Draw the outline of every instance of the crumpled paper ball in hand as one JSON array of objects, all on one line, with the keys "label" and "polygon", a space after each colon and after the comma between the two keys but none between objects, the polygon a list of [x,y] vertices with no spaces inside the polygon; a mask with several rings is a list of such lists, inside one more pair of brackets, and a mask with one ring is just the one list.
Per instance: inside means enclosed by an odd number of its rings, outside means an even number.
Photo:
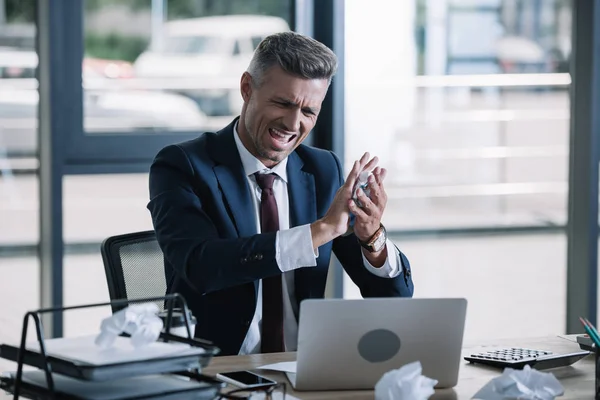
[{"label": "crumpled paper ball in hand", "polygon": [[422,375],[422,367],[421,362],[417,361],[406,365],[398,369],[385,373],[375,386],[375,400],[423,400],[427,399],[435,392],[434,387],[438,381]]},{"label": "crumpled paper ball in hand", "polygon": [[551,373],[538,371],[526,365],[523,370],[518,370],[506,368],[501,376],[493,379],[478,391],[473,397],[473,399],[488,400],[506,400],[511,399],[534,400],[552,400],[564,394],[564,389],[555,376]]},{"label": "crumpled paper ball in hand", "polygon": [[144,346],[157,340],[163,328],[163,321],[158,317],[159,307],[154,303],[133,304],[126,308],[115,313],[111,316],[103,320],[101,324],[100,332],[96,338],[95,344],[103,348],[110,348],[119,334],[126,333],[130,335],[132,344],[136,348]]}]

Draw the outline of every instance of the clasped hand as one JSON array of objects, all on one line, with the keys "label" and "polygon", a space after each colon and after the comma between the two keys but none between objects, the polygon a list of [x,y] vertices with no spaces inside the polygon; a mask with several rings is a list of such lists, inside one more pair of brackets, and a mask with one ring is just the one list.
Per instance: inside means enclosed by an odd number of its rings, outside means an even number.
[{"label": "clasped hand", "polygon": [[[387,196],[383,184],[386,174],[386,169],[377,166],[378,157],[371,158],[367,151],[359,160],[355,161],[351,170],[344,184],[338,190],[324,220],[336,227],[336,232],[341,235],[349,230],[350,213],[354,214],[355,218],[353,230],[359,240],[366,241],[370,239],[379,228],[381,220],[387,201]],[[362,206],[359,207],[353,196],[359,175],[363,171],[373,172],[368,179],[368,188],[371,196],[366,195],[363,190],[357,190],[357,199]]]}]

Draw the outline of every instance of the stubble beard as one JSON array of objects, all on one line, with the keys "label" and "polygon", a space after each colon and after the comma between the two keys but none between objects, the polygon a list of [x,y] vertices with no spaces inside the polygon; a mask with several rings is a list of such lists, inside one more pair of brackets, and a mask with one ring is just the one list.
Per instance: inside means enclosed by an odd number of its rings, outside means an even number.
[{"label": "stubble beard", "polygon": [[[273,162],[279,163],[287,155],[285,151],[277,151],[275,150],[269,151],[266,146],[265,147],[258,136],[251,135],[256,151],[261,158],[267,159]],[[267,133],[268,135],[268,130]]]}]

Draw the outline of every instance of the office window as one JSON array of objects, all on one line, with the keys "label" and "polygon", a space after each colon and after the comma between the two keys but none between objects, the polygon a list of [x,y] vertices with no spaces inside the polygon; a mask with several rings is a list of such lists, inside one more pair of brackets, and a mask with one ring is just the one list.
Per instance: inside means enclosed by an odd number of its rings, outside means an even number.
[{"label": "office window", "polygon": [[[63,216],[64,236],[67,250],[64,262],[64,302],[68,305],[73,305],[109,301],[109,296],[100,249],[101,241],[110,236],[153,229],[150,217],[146,207],[148,200],[148,173],[136,174],[69,175],[63,178],[64,212]],[[101,319],[111,314],[110,307],[103,307],[65,313],[65,335],[93,334],[98,331]]]},{"label": "office window", "polygon": [[251,59],[257,38],[273,33],[290,29],[293,2],[289,0],[275,2],[266,0],[249,2],[244,0],[204,1],[169,1],[165,0],[119,1],[87,0],[85,12],[85,56],[83,62],[84,107],[84,129],[89,134],[105,134],[113,132],[145,132],[164,131],[193,132],[218,129],[238,113],[241,106],[239,91],[239,79]]},{"label": "office window", "polygon": [[[416,297],[460,296],[469,299],[467,338],[552,334],[564,330],[565,298],[566,242],[564,233],[552,228],[566,223],[569,126],[569,74],[571,1],[472,0],[468,1],[413,0],[398,2],[379,0],[369,2],[369,13],[360,0],[347,0],[346,6],[346,112],[345,161],[346,169],[366,149],[379,156],[388,173],[386,188],[389,198],[384,222],[413,263]],[[347,279],[346,297],[358,295]],[[485,318],[487,325],[476,324]]]},{"label": "office window", "polygon": [[[37,63],[34,16],[35,4],[33,0],[7,0],[0,3],[0,303],[5,305],[0,325],[0,343],[17,341],[20,337],[22,321],[25,312],[38,306],[39,302],[38,286],[39,264],[37,255],[38,233],[38,211],[39,197],[37,169],[38,164],[37,149],[38,104],[36,71]],[[0,366],[9,367],[10,363],[0,360]]]},{"label": "office window", "polygon": [[[84,106],[84,129],[87,137],[104,138],[111,142],[106,148],[115,147],[114,136],[141,136],[140,146],[155,133],[187,132],[191,138],[206,130],[221,129],[240,112],[239,80],[254,51],[254,35],[263,35],[275,30],[290,29],[293,1],[262,1],[230,0],[208,1],[125,1],[87,0],[85,4],[85,52],[83,64]],[[151,217],[146,208],[148,200],[148,175],[146,166],[143,173],[78,175],[64,177],[64,236],[68,251],[65,258],[64,275],[65,305],[108,300],[108,293],[99,244],[107,236],[152,229]],[[96,332],[102,318],[111,313],[107,307],[83,312],[72,312],[65,315],[65,335],[71,335]],[[245,34],[238,29],[243,25],[253,35]],[[153,25],[153,18],[158,16],[163,23]],[[261,17],[270,17],[267,25]],[[148,155],[150,161],[156,152]]]}]

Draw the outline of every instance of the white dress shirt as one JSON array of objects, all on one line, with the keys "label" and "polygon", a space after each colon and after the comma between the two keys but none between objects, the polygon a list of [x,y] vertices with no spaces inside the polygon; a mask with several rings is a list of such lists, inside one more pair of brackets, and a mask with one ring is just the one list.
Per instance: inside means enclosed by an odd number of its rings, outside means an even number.
[{"label": "white dress shirt", "polygon": [[[236,123],[234,129],[234,138],[252,194],[252,200],[254,205],[257,234],[261,232],[260,223],[260,207],[261,190],[254,177],[254,173],[273,173],[277,176],[273,184],[273,191],[277,204],[279,219],[279,229],[276,235],[276,261],[282,273],[282,291],[284,330],[284,342],[286,351],[296,351],[297,345],[298,325],[297,321],[298,311],[297,302],[295,298],[294,277],[294,269],[305,267],[315,267],[319,251],[313,247],[310,225],[305,225],[289,228],[289,202],[287,186],[287,157],[271,169],[267,168],[246,149],[240,140]],[[239,354],[248,354],[259,353],[261,348],[262,292],[262,279],[259,286],[255,313]],[[388,253],[397,255],[387,259],[382,267],[376,268],[371,265],[363,254],[363,262],[368,271],[378,276],[393,278],[399,274],[401,261],[392,243],[388,240],[386,244]]]}]

